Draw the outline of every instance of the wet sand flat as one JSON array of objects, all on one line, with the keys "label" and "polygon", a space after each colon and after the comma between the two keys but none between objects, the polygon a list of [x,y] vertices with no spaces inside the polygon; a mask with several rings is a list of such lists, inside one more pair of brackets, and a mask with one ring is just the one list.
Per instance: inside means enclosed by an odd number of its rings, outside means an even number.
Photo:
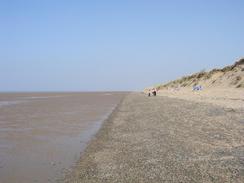
[{"label": "wet sand flat", "polygon": [[147,97],[142,94],[135,93],[127,96],[115,111],[104,124],[96,136],[91,142],[82,155],[81,158],[73,172],[68,176],[64,182],[74,183],[83,182],[89,183],[90,182],[129,182],[133,183],[142,182],[213,182],[217,182],[221,183],[226,182],[244,183],[244,113],[243,109],[233,109],[225,108],[201,102],[196,102],[165,97]]},{"label": "wet sand flat", "polygon": [[123,97],[126,93],[98,92],[96,93],[1,93],[0,96],[0,183],[42,183],[55,182],[63,176],[80,157],[80,153],[85,147],[90,138],[95,134],[100,127],[103,121],[111,112]]}]

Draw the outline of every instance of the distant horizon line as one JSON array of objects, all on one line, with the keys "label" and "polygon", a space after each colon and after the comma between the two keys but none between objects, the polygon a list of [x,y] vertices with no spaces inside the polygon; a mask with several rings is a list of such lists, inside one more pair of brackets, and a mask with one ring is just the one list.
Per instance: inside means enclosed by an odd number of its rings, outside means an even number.
[{"label": "distant horizon line", "polygon": [[33,90],[29,90],[27,91],[0,91],[0,93],[90,93],[105,92],[138,92],[141,90],[89,90],[91,91],[87,90],[80,91],[64,90],[66,91],[62,90],[57,91],[53,90],[44,90],[36,91],[38,90],[32,91]]}]

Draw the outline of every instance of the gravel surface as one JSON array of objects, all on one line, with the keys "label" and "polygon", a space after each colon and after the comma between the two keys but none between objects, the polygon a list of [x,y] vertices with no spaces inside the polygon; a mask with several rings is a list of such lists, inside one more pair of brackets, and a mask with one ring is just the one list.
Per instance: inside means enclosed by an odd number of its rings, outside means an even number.
[{"label": "gravel surface", "polygon": [[223,108],[209,104],[200,103],[183,100],[164,97],[146,97],[145,95],[137,93],[132,93],[125,97],[125,98],[104,124],[97,135],[90,143],[71,174],[67,176],[64,182],[83,182],[87,183],[94,182],[121,182],[125,183],[150,182],[217,182],[222,183],[227,182],[240,183],[244,183],[244,111],[240,109]]}]

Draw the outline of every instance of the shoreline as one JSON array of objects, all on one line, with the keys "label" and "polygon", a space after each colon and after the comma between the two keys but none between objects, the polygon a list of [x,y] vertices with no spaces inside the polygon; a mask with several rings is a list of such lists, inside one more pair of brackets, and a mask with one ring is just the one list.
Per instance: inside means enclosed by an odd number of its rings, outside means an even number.
[{"label": "shoreline", "polygon": [[80,157],[78,161],[70,168],[70,171],[68,171],[64,172],[64,177],[59,179],[58,182],[62,183],[67,182],[73,182],[72,178],[73,176],[77,176],[77,171],[79,171],[79,163],[84,157],[89,156],[89,152],[90,153],[95,149],[97,148],[96,143],[97,145],[97,140],[104,137],[107,131],[107,128],[112,124],[110,124],[116,115],[116,114],[118,111],[121,104],[126,97],[127,96],[135,92],[128,92],[128,94],[125,94],[125,95],[111,111],[105,118],[106,119],[102,120],[99,128],[90,139],[86,144],[83,149],[80,153]]},{"label": "shoreline", "polygon": [[87,145],[75,167],[62,181],[67,183],[74,182],[171,182],[187,182],[191,181],[200,182],[223,182],[227,181],[242,182],[244,179],[244,165],[242,161],[244,149],[244,140],[241,135],[244,131],[243,124],[241,121],[244,117],[242,111],[227,111],[224,108],[207,104],[183,100],[164,97],[146,97],[145,95],[137,93],[130,93],[124,97],[109,116],[102,124],[100,129]]}]

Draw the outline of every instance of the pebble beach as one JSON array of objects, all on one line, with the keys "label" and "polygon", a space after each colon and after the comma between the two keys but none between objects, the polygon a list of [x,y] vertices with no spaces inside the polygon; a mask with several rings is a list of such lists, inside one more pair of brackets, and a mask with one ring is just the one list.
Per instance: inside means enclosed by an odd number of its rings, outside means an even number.
[{"label": "pebble beach", "polygon": [[244,179],[244,109],[240,108],[230,110],[229,108],[202,102],[185,100],[163,96],[149,97],[141,93],[131,93],[125,97],[110,116],[104,123],[102,127],[96,135],[91,141],[74,168],[71,174],[67,175],[64,182],[85,182],[89,183],[98,182],[171,182],[229,182],[242,183]]}]

